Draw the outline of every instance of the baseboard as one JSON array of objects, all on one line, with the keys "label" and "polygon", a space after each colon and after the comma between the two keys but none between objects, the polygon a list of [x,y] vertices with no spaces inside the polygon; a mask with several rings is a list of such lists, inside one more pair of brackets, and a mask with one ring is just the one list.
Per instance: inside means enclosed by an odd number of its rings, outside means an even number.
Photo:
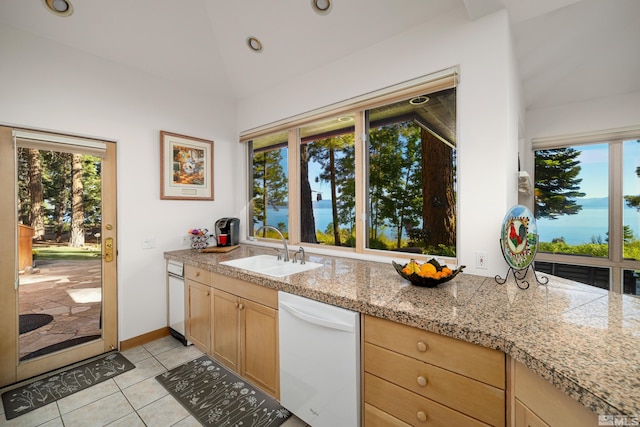
[{"label": "baseboard", "polygon": [[171,334],[168,327],[165,327],[160,329],[146,333],[142,335],[126,340],[120,342],[119,346],[121,352],[147,343]]}]

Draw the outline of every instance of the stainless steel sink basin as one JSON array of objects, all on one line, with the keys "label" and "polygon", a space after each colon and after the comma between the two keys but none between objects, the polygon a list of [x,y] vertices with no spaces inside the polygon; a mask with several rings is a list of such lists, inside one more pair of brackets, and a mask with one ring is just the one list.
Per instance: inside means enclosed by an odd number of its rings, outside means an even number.
[{"label": "stainless steel sink basin", "polygon": [[233,260],[220,262],[220,264],[229,266],[275,277],[282,277],[314,269],[322,266],[322,264],[307,261],[304,265],[299,262],[295,263],[278,260],[275,255],[259,255]]}]

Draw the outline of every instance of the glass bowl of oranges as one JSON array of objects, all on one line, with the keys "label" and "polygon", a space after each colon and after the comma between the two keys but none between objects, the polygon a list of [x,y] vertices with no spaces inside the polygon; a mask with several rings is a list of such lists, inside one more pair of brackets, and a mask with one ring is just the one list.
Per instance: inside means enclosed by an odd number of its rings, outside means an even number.
[{"label": "glass bowl of oranges", "polygon": [[409,281],[414,285],[425,287],[435,287],[452,279],[466,267],[461,266],[454,270],[445,265],[441,265],[436,259],[433,258],[421,264],[413,259],[411,259],[408,264],[402,265],[392,261],[394,267],[400,276]]}]

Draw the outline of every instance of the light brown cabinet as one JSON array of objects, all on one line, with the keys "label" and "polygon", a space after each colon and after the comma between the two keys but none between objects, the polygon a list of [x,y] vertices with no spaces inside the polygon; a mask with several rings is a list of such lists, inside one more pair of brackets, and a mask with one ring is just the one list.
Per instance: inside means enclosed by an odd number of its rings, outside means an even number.
[{"label": "light brown cabinet", "polygon": [[187,339],[194,343],[197,347],[274,397],[279,398],[278,312],[277,307],[277,290],[271,289],[214,273],[192,266],[185,266],[185,278],[187,307],[186,312],[186,325]]},{"label": "light brown cabinet", "polygon": [[185,312],[186,338],[202,351],[206,353],[210,353],[211,321],[211,298],[210,273],[206,270],[187,265],[185,267],[185,292],[186,310]]},{"label": "light brown cabinet", "polygon": [[502,352],[435,334],[416,328],[366,315],[364,319],[364,414],[365,426],[394,426],[413,425],[436,426],[505,426],[505,356]]},{"label": "light brown cabinet", "polygon": [[274,397],[279,398],[278,314],[277,307],[277,291],[214,273],[212,277],[214,290],[213,294],[212,355],[218,360]]},{"label": "light brown cabinet", "polygon": [[599,425],[597,415],[574,399],[564,393],[522,364],[509,358],[511,376],[514,391],[511,405],[512,409],[513,425],[517,427],[595,427]]},{"label": "light brown cabinet", "polygon": [[240,350],[240,306],[239,297],[220,290],[214,289],[213,294],[213,309],[212,336],[213,342],[211,353],[216,359],[235,371],[240,373],[240,362],[239,358]]}]

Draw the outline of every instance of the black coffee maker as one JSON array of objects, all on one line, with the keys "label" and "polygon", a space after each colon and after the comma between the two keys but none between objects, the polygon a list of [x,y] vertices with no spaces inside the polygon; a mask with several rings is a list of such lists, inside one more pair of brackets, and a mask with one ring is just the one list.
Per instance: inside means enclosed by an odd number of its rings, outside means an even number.
[{"label": "black coffee maker", "polygon": [[239,219],[237,218],[226,217],[218,219],[215,223],[215,231],[217,239],[217,246],[224,246],[239,245]]}]

